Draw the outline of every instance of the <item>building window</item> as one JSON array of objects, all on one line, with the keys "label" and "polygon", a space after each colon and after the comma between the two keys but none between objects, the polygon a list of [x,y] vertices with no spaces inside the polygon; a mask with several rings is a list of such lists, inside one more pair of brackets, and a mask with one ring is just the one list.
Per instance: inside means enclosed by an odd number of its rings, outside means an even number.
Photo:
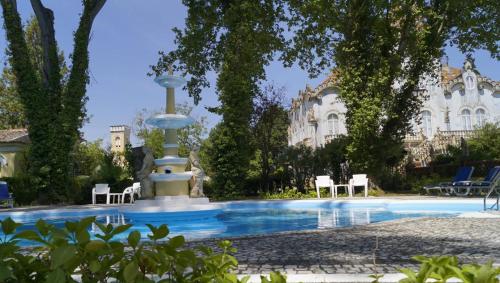
[{"label": "building window", "polygon": [[484,109],[477,109],[475,115],[476,113],[476,125],[479,127],[485,126],[484,125],[486,121],[486,113]]},{"label": "building window", "polygon": [[469,75],[469,76],[466,77],[466,85],[467,89],[472,90],[474,87],[474,81],[473,77]]},{"label": "building window", "polygon": [[432,117],[431,112],[426,110],[422,112],[422,126],[424,133],[426,137],[431,137],[432,135]]},{"label": "building window", "polygon": [[8,165],[7,160],[7,158],[3,155],[0,154],[0,167],[4,167]]},{"label": "building window", "polygon": [[330,135],[337,135],[339,132],[339,120],[337,115],[335,114],[329,114],[327,119],[328,133]]},{"label": "building window", "polygon": [[121,141],[120,137],[115,137],[115,146],[117,147],[121,147]]},{"label": "building window", "polygon": [[471,115],[471,114],[470,110],[466,109],[465,109],[461,112],[463,128],[465,130],[472,130]]}]

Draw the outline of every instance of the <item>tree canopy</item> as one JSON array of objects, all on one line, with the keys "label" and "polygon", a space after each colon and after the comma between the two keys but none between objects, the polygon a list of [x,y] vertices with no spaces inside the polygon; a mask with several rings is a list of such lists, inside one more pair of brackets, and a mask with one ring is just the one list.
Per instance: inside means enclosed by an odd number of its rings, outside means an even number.
[{"label": "tree canopy", "polygon": [[426,95],[422,90],[422,79],[436,77],[438,62],[447,43],[457,45],[460,50],[468,54],[479,48],[489,50],[493,58],[499,59],[499,26],[497,22],[500,9],[498,1],[481,0],[463,1],[445,1],[441,0],[421,1],[393,0],[377,1],[373,0],[331,1],[290,0],[288,23],[293,36],[282,59],[289,65],[296,61],[313,76],[327,68],[334,68],[338,75],[337,85],[340,91],[340,98],[346,105],[346,125],[350,140],[348,147],[348,156],[356,170],[363,171],[376,175],[382,166],[392,166],[398,163],[404,154],[401,144],[405,135],[410,129],[412,119],[418,119],[422,102]]},{"label": "tree canopy", "polygon": [[260,80],[266,79],[264,67],[270,63],[276,51],[283,47],[282,27],[278,23],[284,12],[282,4],[273,0],[251,0],[233,1],[217,0],[209,1],[183,0],[184,5],[189,9],[183,30],[175,29],[177,49],[168,53],[162,53],[158,62],[152,69],[158,75],[172,66],[190,78],[187,87],[196,104],[200,98],[201,88],[209,86],[206,74],[211,71],[217,72],[218,76],[216,85],[220,106],[211,110],[222,115],[222,121],[218,127],[216,138],[210,142],[216,153],[216,170],[213,177],[214,184],[224,196],[229,197],[241,194],[252,153],[249,141],[253,97],[258,93]]}]

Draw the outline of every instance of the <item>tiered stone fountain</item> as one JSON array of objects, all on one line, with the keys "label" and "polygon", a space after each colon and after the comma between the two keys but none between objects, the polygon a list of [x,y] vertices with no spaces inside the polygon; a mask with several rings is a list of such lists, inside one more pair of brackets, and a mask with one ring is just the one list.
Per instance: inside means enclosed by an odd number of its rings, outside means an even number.
[{"label": "tiered stone fountain", "polygon": [[188,162],[188,158],[179,157],[178,153],[177,130],[189,126],[195,122],[193,118],[185,115],[176,114],[175,105],[175,88],[182,86],[186,82],[184,78],[175,76],[170,71],[169,74],[156,77],[154,81],[166,89],[166,113],[157,115],[146,120],[146,124],[165,130],[165,139],[164,148],[165,156],[159,159],[155,159],[156,171],[148,176],[154,183],[154,187],[155,195],[154,199],[137,200],[134,206],[129,206],[124,210],[143,211],[165,211],[200,210],[210,210],[220,208],[216,205],[210,204],[208,198],[202,197],[190,198],[189,193],[189,181],[193,175],[191,171],[185,171]]}]

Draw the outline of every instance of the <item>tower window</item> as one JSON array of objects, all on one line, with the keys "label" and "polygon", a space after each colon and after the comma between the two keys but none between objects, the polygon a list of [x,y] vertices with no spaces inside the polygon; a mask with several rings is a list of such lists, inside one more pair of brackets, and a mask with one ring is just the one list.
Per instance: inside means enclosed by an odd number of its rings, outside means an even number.
[{"label": "tower window", "polygon": [[117,147],[121,147],[121,141],[120,137],[115,137],[115,146]]}]

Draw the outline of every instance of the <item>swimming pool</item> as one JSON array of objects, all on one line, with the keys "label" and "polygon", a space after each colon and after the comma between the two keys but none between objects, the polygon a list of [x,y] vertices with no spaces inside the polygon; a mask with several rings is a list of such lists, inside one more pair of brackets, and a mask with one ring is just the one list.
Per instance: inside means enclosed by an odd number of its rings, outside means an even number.
[{"label": "swimming pool", "polygon": [[[482,210],[482,200],[417,200],[370,199],[366,200],[298,200],[262,201],[234,201],[221,203],[220,209],[200,211],[166,212],[121,212],[118,207],[109,208],[69,209],[55,209],[24,212],[0,212],[0,220],[9,217],[24,224],[21,229],[32,229],[37,220],[41,218],[54,225],[62,227],[65,221],[72,221],[90,216],[96,216],[99,222],[117,224],[133,224],[132,230],[139,230],[144,238],[149,231],[145,224],[159,225],[164,224],[168,225],[172,235],[182,234],[189,239],[242,236],[283,232],[348,227],[404,218],[427,217],[453,217],[466,212],[477,212]],[[97,232],[97,227],[92,227],[91,232]],[[117,237],[126,237],[123,233]]]}]

